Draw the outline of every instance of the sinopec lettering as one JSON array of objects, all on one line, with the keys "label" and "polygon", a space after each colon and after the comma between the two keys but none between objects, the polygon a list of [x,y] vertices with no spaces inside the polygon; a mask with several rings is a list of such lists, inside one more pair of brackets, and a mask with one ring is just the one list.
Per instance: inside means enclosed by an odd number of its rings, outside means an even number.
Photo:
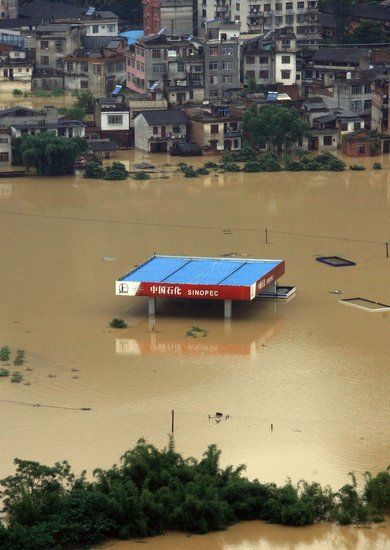
[{"label": "sinopec lettering", "polygon": [[198,289],[190,289],[186,292],[188,296],[195,296],[214,297],[218,297],[219,293],[220,292],[216,290]]}]

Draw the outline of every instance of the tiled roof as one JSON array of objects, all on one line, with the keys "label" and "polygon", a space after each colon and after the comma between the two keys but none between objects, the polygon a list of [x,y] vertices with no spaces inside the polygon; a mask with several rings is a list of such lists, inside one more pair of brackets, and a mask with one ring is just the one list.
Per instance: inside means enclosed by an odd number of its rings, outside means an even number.
[{"label": "tiled roof", "polygon": [[183,124],[187,123],[187,118],[183,111],[171,109],[172,110],[142,111],[138,114],[143,116],[148,124],[149,125],[179,124]]}]

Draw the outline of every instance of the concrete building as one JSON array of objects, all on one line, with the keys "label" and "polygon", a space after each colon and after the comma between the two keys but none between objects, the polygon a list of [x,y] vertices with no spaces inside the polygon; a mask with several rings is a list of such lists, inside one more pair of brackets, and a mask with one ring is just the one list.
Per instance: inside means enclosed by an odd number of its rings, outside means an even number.
[{"label": "concrete building", "polygon": [[175,141],[186,141],[188,119],[182,110],[167,110],[165,111],[142,111],[134,120],[135,132],[134,136],[135,140],[135,147],[148,152],[169,152]]},{"label": "concrete building", "polygon": [[14,19],[18,17],[18,0],[0,0],[0,19]]},{"label": "concrete building", "polygon": [[95,101],[94,115],[95,125],[99,130],[101,139],[108,139],[116,144],[118,148],[129,148],[132,144],[130,126],[130,109],[121,95],[116,97],[110,97],[100,98]]},{"label": "concrete building", "polygon": [[78,25],[65,24],[53,23],[55,24],[39,25],[36,30],[36,67],[44,69],[62,69],[62,58],[73,53],[82,46],[82,41],[85,35],[85,30]]},{"label": "concrete building", "polygon": [[142,0],[143,10],[143,28],[145,35],[156,34],[164,27],[170,36],[181,36],[192,35],[194,32],[194,5],[193,0]]},{"label": "concrete building", "polygon": [[264,37],[254,38],[245,42],[242,48],[242,78],[244,85],[248,85],[251,80],[255,80],[257,84],[264,85],[274,84],[295,85],[297,74],[296,45],[296,39],[295,35],[287,33],[283,30],[279,32],[270,34],[266,40]]},{"label": "concrete building", "polygon": [[12,164],[12,134],[11,129],[7,128],[0,128],[0,166],[3,166]]},{"label": "concrete building", "polygon": [[211,26],[207,31],[207,36],[204,45],[205,81],[205,99],[226,99],[236,97],[241,86],[240,79],[240,57],[239,28],[234,24],[217,24],[215,27]]},{"label": "concrete building", "polygon": [[390,75],[388,74],[378,74],[372,84],[372,100],[371,123],[371,127],[372,129],[382,133],[390,134],[389,113],[390,83]]},{"label": "concrete building", "polygon": [[257,33],[262,34],[282,28],[287,28],[289,32],[296,35],[298,47],[304,44],[319,44],[321,40],[320,26],[318,20],[319,14],[317,0],[290,1],[282,0],[249,0],[238,2],[234,0],[217,0],[213,3],[205,0],[198,0],[197,8],[198,29],[204,32],[208,20],[220,17],[222,21],[239,22],[243,33]]},{"label": "concrete building", "polygon": [[214,151],[235,150],[240,150],[242,145],[242,125],[243,113],[233,112],[229,106],[215,104],[208,110],[199,108],[187,110],[189,121],[189,137],[190,141],[196,143],[201,149]]},{"label": "concrete building", "polygon": [[26,58],[26,52],[13,50],[9,52],[8,56],[0,60],[0,91],[12,91],[16,89],[29,92],[31,90],[33,70],[33,63],[30,59]]},{"label": "concrete building", "polygon": [[201,103],[204,99],[204,87],[205,83],[204,68],[204,61],[202,56],[194,53],[188,56],[178,56],[175,51],[170,51],[168,57],[168,82],[164,88],[167,99],[170,105],[182,105],[192,103]]},{"label": "concrete building", "polygon": [[130,46],[126,54],[126,87],[130,90],[137,93],[143,94],[149,91],[152,86],[157,82],[159,89],[164,89],[165,85],[176,84],[175,80],[183,80],[173,78],[171,83],[168,74],[168,65],[170,61],[177,61],[188,58],[194,59],[201,56],[200,46],[199,42],[168,36],[162,34],[158,35],[145,36],[138,38],[135,44]]}]

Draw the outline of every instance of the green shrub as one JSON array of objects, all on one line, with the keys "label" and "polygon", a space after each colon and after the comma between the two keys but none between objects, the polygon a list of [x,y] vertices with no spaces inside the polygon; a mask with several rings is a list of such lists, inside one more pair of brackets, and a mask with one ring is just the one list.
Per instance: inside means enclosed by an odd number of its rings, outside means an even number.
[{"label": "green shrub", "polygon": [[140,170],[142,171],[137,171],[132,175],[133,179],[138,180],[146,180],[150,179],[150,175],[144,171]]},{"label": "green shrub", "polygon": [[113,318],[111,322],[110,323],[110,327],[115,328],[122,329],[127,328],[127,326],[126,322],[122,319],[117,318]]},{"label": "green shrub", "polygon": [[224,171],[229,172],[240,172],[240,168],[238,164],[233,162],[226,162],[222,164],[221,163],[221,167]]},{"label": "green shrub", "polygon": [[4,362],[8,361],[10,357],[10,350],[8,346],[3,346],[0,350],[0,360]]},{"label": "green shrub", "polygon": [[120,162],[113,162],[111,166],[106,166],[104,175],[104,179],[109,180],[123,180],[127,179],[128,175],[128,173],[124,164]]},{"label": "green shrub", "polygon": [[373,164],[372,168],[375,170],[381,170],[382,168],[382,164],[378,162],[377,162]]},{"label": "green shrub", "polygon": [[0,368],[0,377],[8,377],[9,375],[9,370],[2,368]]},{"label": "green shrub", "polygon": [[281,171],[282,167],[279,159],[277,155],[270,153],[268,153],[258,159],[258,160],[262,166],[263,170],[267,172],[272,172]]},{"label": "green shrub", "polygon": [[19,89],[14,89],[13,91],[13,95],[16,96],[21,96],[23,95],[23,91]]},{"label": "green shrub", "polygon": [[349,166],[350,170],[357,171],[361,171],[365,170],[365,167],[362,165],[361,165],[354,164]]},{"label": "green shrub", "polygon": [[105,174],[104,169],[98,162],[94,161],[88,161],[85,166],[84,178],[97,179],[103,179]]},{"label": "green shrub", "polygon": [[200,167],[196,169],[196,173],[199,175],[208,175],[210,173],[208,169],[205,167]]},{"label": "green shrub", "polygon": [[208,169],[218,169],[218,164],[212,161],[207,161],[206,163],[205,161],[204,167]]},{"label": "green shrub", "polygon": [[65,95],[65,90],[60,88],[55,88],[51,91],[51,95],[54,97],[60,97]]},{"label": "green shrub", "polygon": [[182,172],[183,172],[185,177],[188,178],[196,178],[198,175],[197,171],[191,166],[190,166],[183,168]]},{"label": "green shrub", "polygon": [[23,374],[17,371],[16,371],[12,373],[11,380],[12,383],[21,383],[23,380]]},{"label": "green shrub", "polygon": [[253,173],[260,172],[264,171],[263,167],[261,163],[257,161],[249,161],[244,164],[243,170],[244,172]]},{"label": "green shrub", "polygon": [[21,366],[24,364],[25,360],[25,351],[20,349],[16,351],[18,352],[17,353],[13,363],[14,363],[15,366]]}]

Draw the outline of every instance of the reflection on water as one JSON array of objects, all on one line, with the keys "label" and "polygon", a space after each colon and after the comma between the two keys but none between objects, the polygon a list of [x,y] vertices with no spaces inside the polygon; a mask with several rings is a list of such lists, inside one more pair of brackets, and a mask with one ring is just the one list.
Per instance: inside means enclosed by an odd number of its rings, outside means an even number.
[{"label": "reflection on water", "polygon": [[[241,311],[250,308],[251,312],[250,321],[243,319],[241,323],[226,322],[221,318],[212,320],[212,329],[205,332],[196,337],[188,333],[191,326],[191,319],[186,323],[170,318],[157,316],[152,323],[140,323],[132,328],[132,338],[116,338],[115,347],[116,353],[122,355],[171,355],[219,356],[230,355],[247,356],[255,358],[269,342],[276,335],[281,331],[284,323],[283,317],[277,312],[284,304],[266,304],[257,302],[257,304],[241,304]],[[181,310],[174,303],[170,302],[166,308],[166,315],[173,315]],[[256,305],[259,311],[272,309],[273,313],[268,317],[263,314],[256,318]],[[218,306],[214,305],[214,310],[218,312]],[[207,307],[200,301],[200,307]],[[207,321],[203,321],[208,327],[210,326]],[[193,323],[199,322],[194,318]]]}]

